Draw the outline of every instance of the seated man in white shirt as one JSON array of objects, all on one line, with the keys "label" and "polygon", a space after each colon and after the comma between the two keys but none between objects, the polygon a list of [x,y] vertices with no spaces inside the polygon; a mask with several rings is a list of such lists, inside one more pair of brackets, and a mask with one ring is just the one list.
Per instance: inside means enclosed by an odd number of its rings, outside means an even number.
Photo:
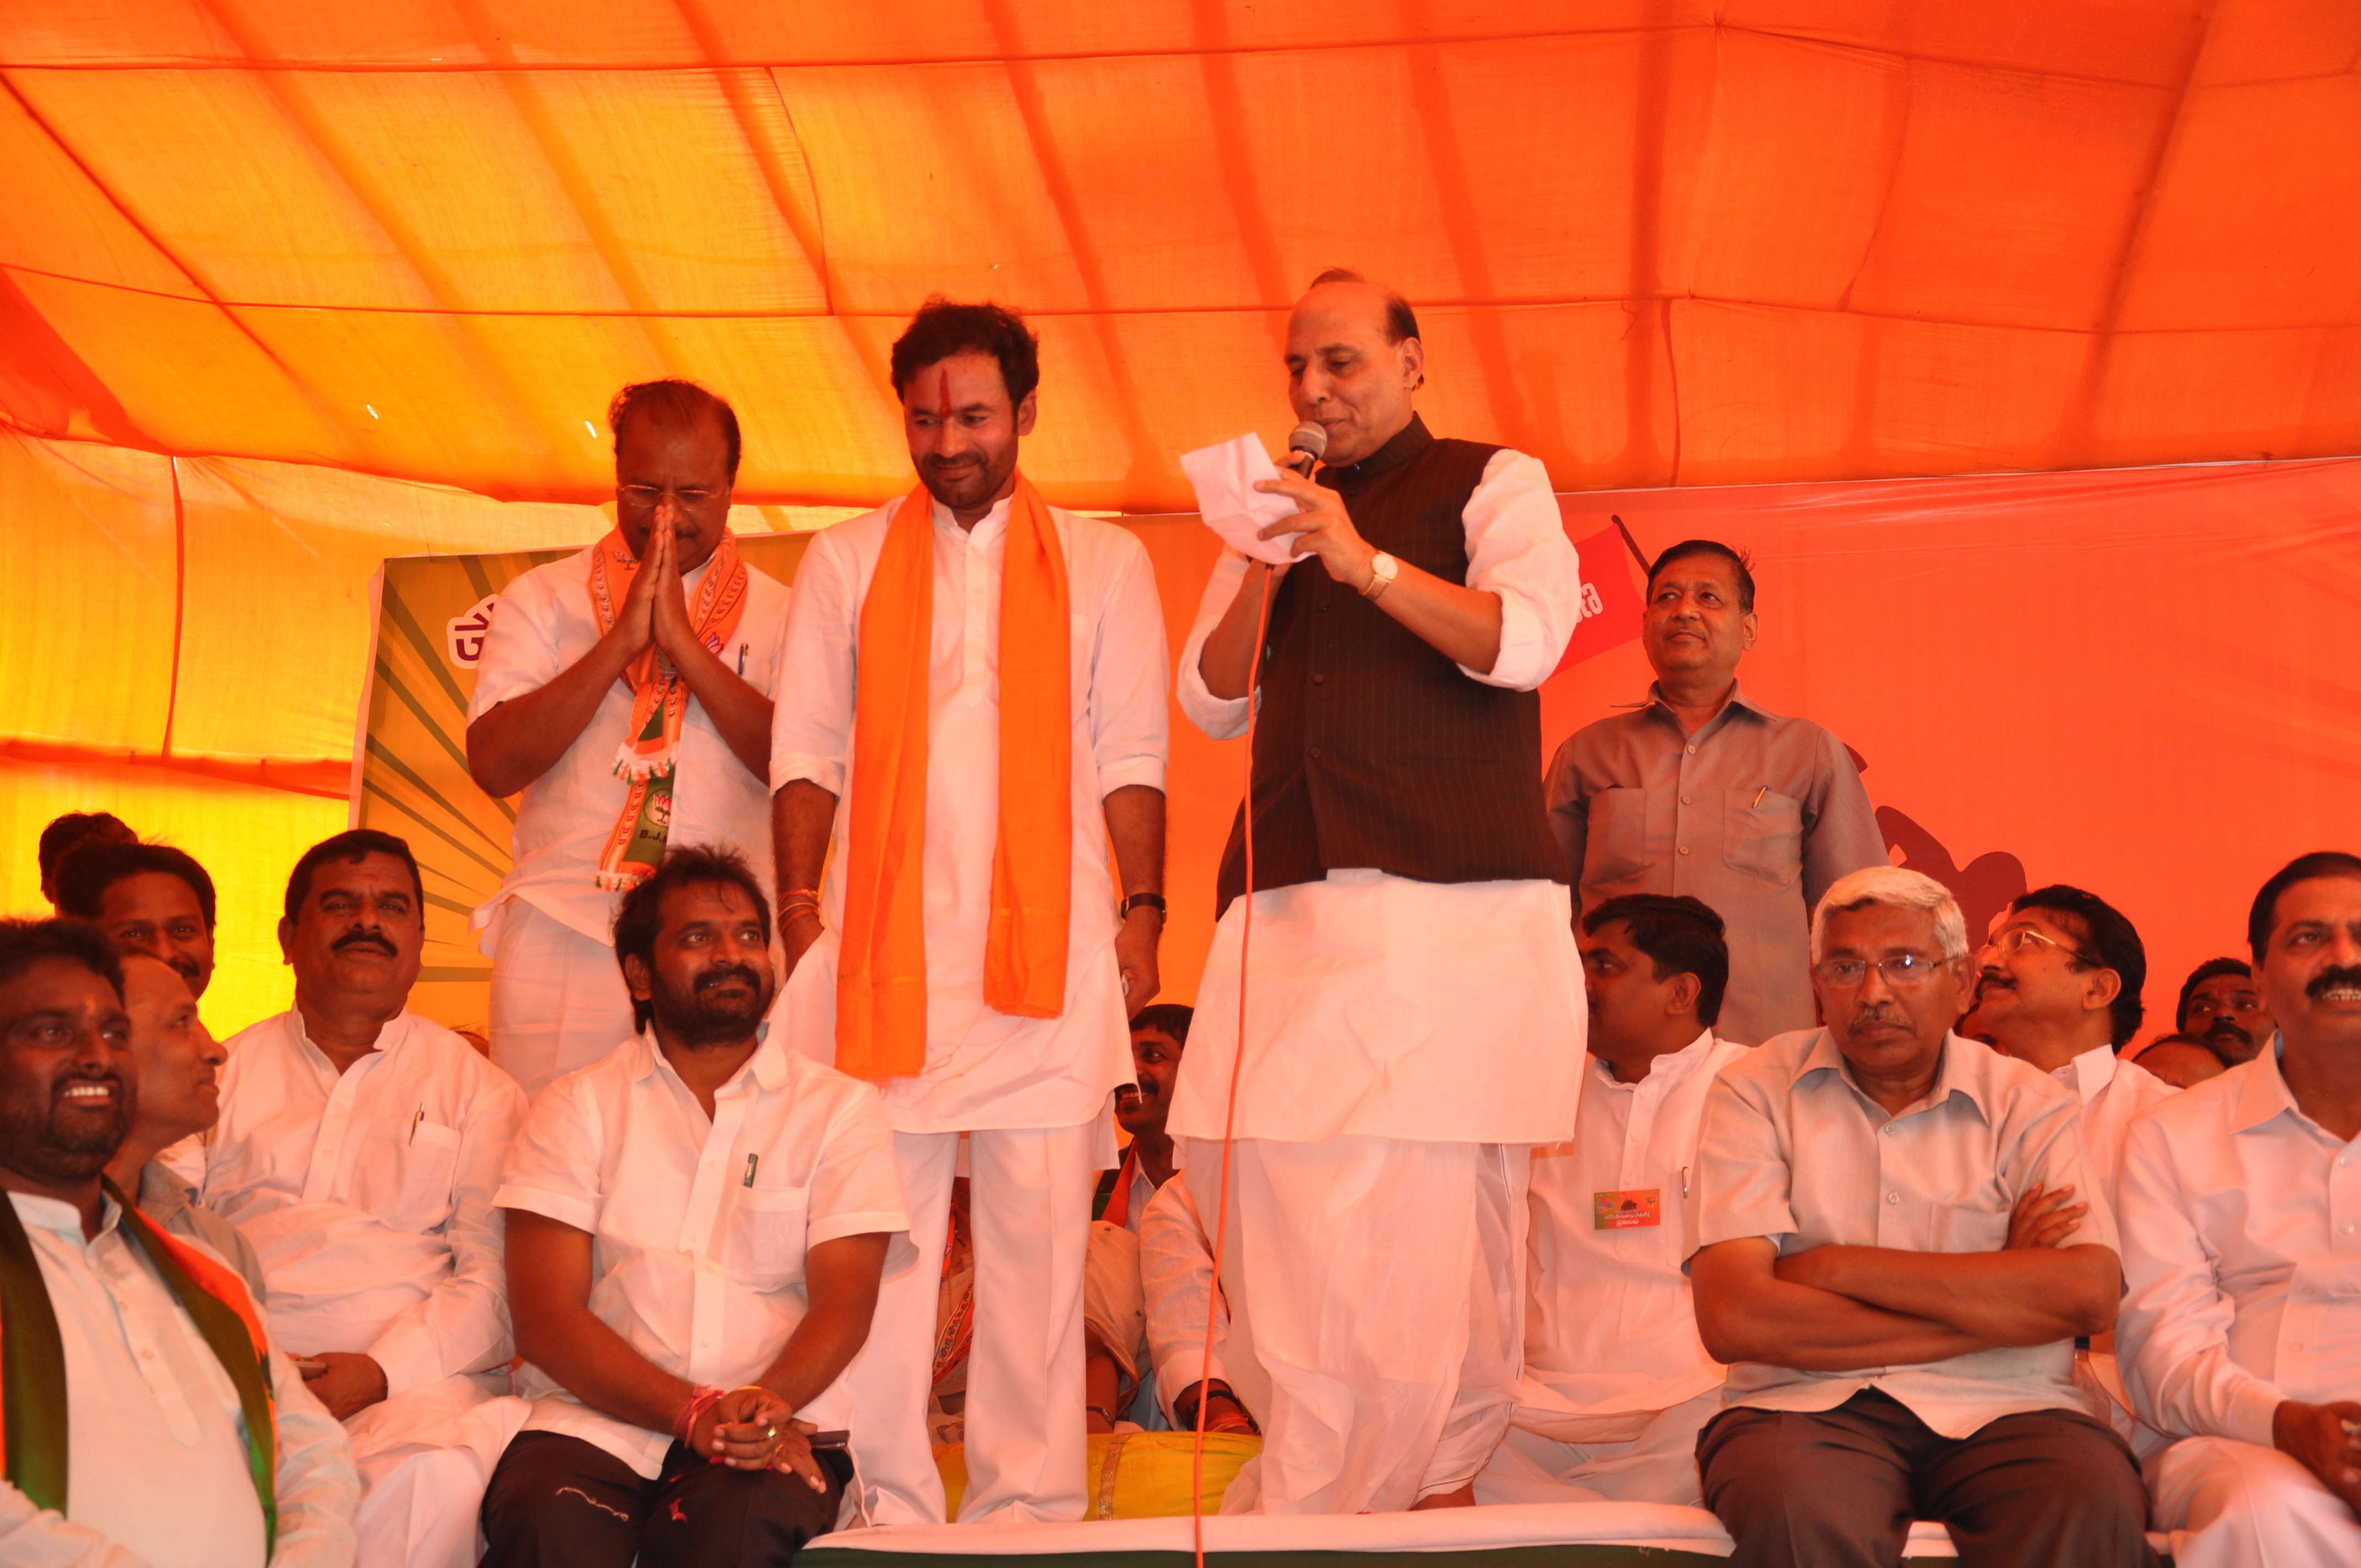
[{"label": "seated man in white shirt", "polygon": [[2355,1299],[2361,1292],[2361,856],[2321,851],[2295,860],[2265,884],[2251,909],[2248,936],[2263,1001],[2279,1027],[2257,1056],[2161,1105],[2132,1126],[2121,1175],[2121,1217],[2128,1285],[2120,1333],[2126,1383],[2143,1419],[2180,1441],[2147,1462],[2157,1527],[2173,1532],[2178,1568],[2354,1564],[2361,1556],[2361,1354]]},{"label": "seated man in white shirt", "polygon": [[240,1228],[263,1261],[271,1325],[323,1404],[346,1425],[364,1489],[355,1523],[362,1568],[472,1568],[477,1500],[525,1408],[509,1394],[509,1336],[499,1219],[491,1205],[500,1168],[526,1110],[522,1091],[452,1032],[405,1010],[422,963],[424,894],[414,856],[401,838],[366,828],[336,835],[305,851],[290,876],[279,939],[295,976],[295,1007],[236,1036],[223,1079],[221,1118],[203,1141],[201,1198]]},{"label": "seated man in white shirt", "polygon": [[785,1564],[807,1539],[834,1528],[851,1470],[840,1445],[813,1448],[814,1431],[852,1424],[840,1376],[868,1335],[884,1268],[915,1265],[890,1124],[869,1088],[792,1051],[761,1022],[775,993],[768,905],[753,873],[736,853],[679,848],[619,908],[612,941],[642,1031],[598,1063],[560,1079],[539,1097],[498,1196],[508,1215],[509,1280],[532,1417],[503,1459],[485,1500],[486,1564],[608,1568]]},{"label": "seated man in white shirt", "polygon": [[157,1229],[102,1181],[136,1114],[137,1074],[116,956],[100,930],[78,921],[0,921],[0,1310],[7,1338],[0,1379],[7,1451],[0,1488],[0,1562],[170,1568],[343,1568],[353,1561],[351,1519],[357,1487],[344,1435],[267,1337],[257,1308],[236,1273],[214,1254]]},{"label": "seated man in white shirt", "polygon": [[2092,1186],[2071,1093],[2048,1076],[1953,1033],[1972,974],[1960,906],[1940,884],[1918,872],[1882,866],[1839,878],[1816,908],[1809,948],[1823,1028],[1778,1036],[1722,1072],[1710,1091],[1701,1135],[1693,1277],[1699,1335],[1728,1369],[1724,1409],[1700,1434],[1697,1453],[1705,1498],[1736,1541],[1732,1565],[1894,1568],[1914,1516],[1941,1519],[1970,1568],[2154,1568],[2139,1475],[2122,1438],[2086,1413],[2071,1378],[2075,1338],[2112,1328],[2122,1282],[2113,1228],[2103,1205],[2059,1206]]},{"label": "seated man in white shirt", "polygon": [[1574,1138],[1532,1151],[1524,1385],[1510,1431],[1475,1486],[1478,1503],[1610,1500],[1700,1506],[1696,1434],[1719,1409],[1722,1370],[1700,1343],[1683,1255],[1706,1093],[1721,1069],[1748,1050],[1712,1034],[1730,973],[1721,917],[1695,897],[1631,894],[1604,902],[1583,917],[1579,943],[1586,975],[1591,1075],[1579,1102]]},{"label": "seated man in white shirt", "polygon": [[2130,920],[2093,894],[2057,883],[2017,897],[1979,953],[1980,976],[1976,1017],[1997,1050],[2046,1072],[2077,1095],[2080,1123],[2096,1188],[2088,1195],[2113,1203],[2125,1136],[2133,1118],[2175,1091],[2136,1064],[2119,1060],[2117,1053],[2135,1038],[2144,1015],[2142,995],[2147,971],[2144,946]]},{"label": "seated man in white shirt", "polygon": [[202,1022],[196,999],[179,972],[160,959],[141,951],[122,956],[123,992],[138,1084],[136,1113],[126,1138],[108,1166],[107,1176],[156,1224],[184,1240],[201,1241],[236,1266],[257,1303],[267,1299],[262,1266],[255,1250],[235,1225],[197,1201],[195,1186],[159,1158],[167,1150],[212,1128],[219,1119],[219,1074],[227,1054]]},{"label": "seated man in white shirt", "polygon": [[1157,1396],[1152,1347],[1148,1337],[1142,1235],[1146,1212],[1156,1193],[1176,1175],[1174,1144],[1166,1130],[1172,1090],[1194,1010],[1182,1003],[1155,1003],[1142,1009],[1131,1021],[1131,1049],[1135,1083],[1115,1090],[1114,1117],[1131,1140],[1118,1168],[1104,1175],[1084,1266],[1085,1410],[1091,1433],[1108,1433],[1126,1420],[1147,1431],[1168,1426]]}]

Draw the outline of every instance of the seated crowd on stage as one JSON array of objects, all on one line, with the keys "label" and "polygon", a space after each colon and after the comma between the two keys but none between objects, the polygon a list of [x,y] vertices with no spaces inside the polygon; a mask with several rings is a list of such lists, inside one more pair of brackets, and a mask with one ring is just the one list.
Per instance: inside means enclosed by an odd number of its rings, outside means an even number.
[{"label": "seated crowd on stage", "polygon": [[[1642,637],[1656,682],[1536,768],[1539,687],[1579,617],[1576,565],[1538,462],[1428,433],[1411,405],[1427,367],[1409,305],[1341,271],[1322,275],[1289,323],[1289,395],[1331,438],[1318,480],[1283,476],[1298,564],[1271,572],[1226,552],[1175,661],[1145,550],[1118,526],[1049,508],[1017,469],[1040,369],[1022,319],[998,307],[930,303],[892,351],[917,485],[901,501],[817,534],[789,591],[741,561],[726,527],[740,434],[728,403],[686,381],[627,387],[614,405],[617,530],[504,589],[472,693],[467,765],[487,792],[516,796],[514,868],[473,921],[493,969],[484,1041],[412,1012],[434,894],[403,838],[355,828],[293,859],[278,933],[294,1005],[217,1043],[198,1013],[216,965],[217,893],[199,857],[100,813],[59,818],[38,846],[55,918],[0,923],[0,1398],[6,1415],[0,1559],[330,1567],[785,1563],[812,1537],[861,1524],[1079,1520],[1097,1511],[1090,1435],[1202,1430],[1243,1455],[1221,1511],[1317,1514],[1604,1500],[1710,1508],[1745,1564],[1895,1564],[1913,1519],[1941,1520],[1968,1563],[2149,1564],[2164,1530],[2181,1567],[2361,1563],[2361,857],[2306,852],[2212,921],[2248,953],[2202,964],[2158,1029],[2139,932],[2101,893],[2060,883],[2022,893],[1976,933],[1944,884],[1891,861],[1852,758],[1831,732],[1755,703],[1737,679],[1759,622],[1746,557],[1690,540],[1650,564]],[[1159,994],[1169,698],[1212,737],[1254,733],[1252,808],[1233,828],[1196,1010]]]}]

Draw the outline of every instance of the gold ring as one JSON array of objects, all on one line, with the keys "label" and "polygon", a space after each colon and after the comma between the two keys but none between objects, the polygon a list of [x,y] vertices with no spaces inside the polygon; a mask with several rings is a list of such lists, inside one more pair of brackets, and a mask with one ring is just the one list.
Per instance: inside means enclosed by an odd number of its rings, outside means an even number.
[{"label": "gold ring", "polygon": [[778,1433],[774,1424],[766,1428],[766,1439],[776,1440]]}]

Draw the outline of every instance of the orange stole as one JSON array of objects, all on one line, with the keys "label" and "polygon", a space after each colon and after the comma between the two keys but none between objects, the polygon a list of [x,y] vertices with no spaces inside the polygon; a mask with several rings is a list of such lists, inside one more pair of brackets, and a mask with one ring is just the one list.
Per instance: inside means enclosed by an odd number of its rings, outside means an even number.
[{"label": "orange stole", "polygon": [[[837,1067],[870,1081],[917,1075],[926,1062],[927,1011],[923,860],[928,751],[928,712],[935,564],[931,495],[920,485],[892,518],[860,620],[854,750],[837,1003]],[[1014,1016],[1053,1017],[1061,1014],[1066,986],[1072,877],[1071,588],[1056,523],[1035,488],[1020,473],[1011,502],[1004,554],[999,643],[999,805],[983,981],[986,1004]]]}]

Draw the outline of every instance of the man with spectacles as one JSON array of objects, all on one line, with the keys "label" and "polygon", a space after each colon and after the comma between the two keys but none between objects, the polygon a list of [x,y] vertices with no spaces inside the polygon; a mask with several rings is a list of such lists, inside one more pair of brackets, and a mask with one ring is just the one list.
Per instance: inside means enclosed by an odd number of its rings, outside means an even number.
[{"label": "man with spectacles", "polygon": [[2125,1135],[2133,1118],[2173,1091],[2169,1086],[2116,1054],[2134,1037],[2144,1016],[2145,948],[2130,920],[2093,894],[2055,883],[2017,897],[1981,951],[1977,1019],[1999,1051],[2030,1064],[2075,1091],[2081,1108],[2081,1126],[2100,1197],[2112,1203]]},{"label": "man with spectacles", "polygon": [[2246,961],[2224,956],[2201,964],[2183,984],[2176,1012],[2176,1030],[2202,1040],[2228,1067],[2255,1058],[2277,1027],[2263,1002],[2252,970]]},{"label": "man with spectacles", "polygon": [[1561,746],[1547,769],[1548,817],[1584,913],[1612,898],[1639,894],[1695,896],[1725,917],[1730,961],[1729,988],[1716,1033],[1749,1046],[1815,1022],[1806,961],[1807,918],[1828,885],[1852,870],[1889,864],[1888,850],[1854,762],[1839,738],[1809,719],[1773,713],[1741,690],[1737,667],[1758,636],[1755,582],[1745,557],[1720,542],[1690,539],[1664,550],[1650,568],[1641,638],[1656,677],[1642,702],[1582,729]]},{"label": "man with spectacles", "polygon": [[1699,1332],[1709,1354],[1728,1365],[1724,1409],[1701,1433],[1697,1452],[1706,1501],[1735,1539],[1734,1566],[1808,1563],[1817,1568],[1898,1563],[1913,1517],[1940,1519],[1965,1564],[2155,1564],[2143,1532],[2147,1503],[2129,1449],[2087,1413],[2071,1379],[2075,1338],[2112,1328],[2122,1276],[2108,1212],[2074,1198],[2092,1190],[2071,1092],[2042,1072],[1952,1033],[1972,975],[1963,918],[1950,894],[1926,875],[1887,865],[1854,872],[1831,885],[1813,917],[1810,973],[1827,1026],[1779,1036],[1725,1069],[1709,1092],[1702,1131],[1691,1274]]},{"label": "man with spectacles", "polygon": [[518,795],[511,872],[474,918],[491,959],[490,1057],[531,1094],[565,1072],[596,1062],[631,1035],[634,1017],[611,950],[611,925],[621,894],[653,872],[668,841],[724,843],[742,850],[768,890],[771,866],[767,777],[773,690],[783,646],[788,590],[740,559],[728,522],[741,446],[738,421],[728,402],[689,381],[662,380],[624,387],[607,411],[614,440],[617,528],[588,549],[524,574],[502,590],[478,666],[466,742],[474,780],[494,796]]}]

